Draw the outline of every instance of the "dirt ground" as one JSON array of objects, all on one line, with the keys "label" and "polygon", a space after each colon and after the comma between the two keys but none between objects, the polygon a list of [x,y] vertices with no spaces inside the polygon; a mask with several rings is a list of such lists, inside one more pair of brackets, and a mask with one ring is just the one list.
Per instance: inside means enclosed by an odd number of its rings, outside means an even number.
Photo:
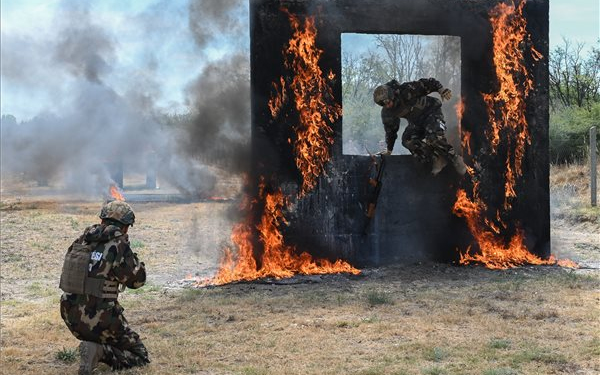
[{"label": "dirt ground", "polygon": [[[141,334],[153,361],[148,367],[120,372],[124,374],[239,374],[249,375],[286,374],[439,374],[508,375],[519,374],[600,374],[600,211],[585,206],[585,179],[574,166],[567,169],[552,168],[552,252],[582,262],[583,269],[573,270],[554,267],[525,267],[504,271],[431,263],[407,264],[364,270],[361,276],[333,275],[297,278],[290,282],[241,283],[217,287],[193,288],[185,276],[209,276],[215,271],[219,253],[228,239],[237,206],[234,202],[160,203],[134,203],[138,220],[131,231],[131,245],[148,267],[149,281],[142,289],[124,292],[120,298],[131,326]],[[71,335],[60,318],[58,281],[65,249],[88,225],[96,222],[100,202],[50,195],[41,188],[3,182],[1,202],[1,339],[0,374],[76,374],[78,341]],[[96,373],[112,373],[104,365]]]}]

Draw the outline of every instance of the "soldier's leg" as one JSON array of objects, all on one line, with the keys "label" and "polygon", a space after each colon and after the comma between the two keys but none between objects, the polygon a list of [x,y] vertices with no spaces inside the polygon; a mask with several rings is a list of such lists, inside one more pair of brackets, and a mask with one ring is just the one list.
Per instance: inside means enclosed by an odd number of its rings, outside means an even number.
[{"label": "soldier's leg", "polygon": [[66,293],[61,296],[60,310],[61,316],[69,329],[76,338],[82,340],[79,347],[80,359],[80,365],[78,375],[91,375],[94,369],[103,356],[104,352],[102,345],[98,343],[98,337],[93,331],[93,326],[89,323],[89,319],[98,316],[98,312],[95,308],[95,304],[90,304],[88,297],[84,295],[67,294]]},{"label": "soldier's leg", "polygon": [[149,363],[148,353],[138,334],[131,329],[122,313],[124,309],[116,302],[102,303],[99,309],[97,304],[87,302],[86,296],[74,296],[61,298],[61,316],[75,337],[81,340],[102,344],[103,352],[99,361],[107,364],[114,369],[128,368]]},{"label": "soldier's leg", "polygon": [[426,144],[422,141],[425,134],[423,127],[418,127],[411,123],[410,122],[402,135],[402,142],[403,146],[407,148],[416,159],[423,163],[429,162],[431,153]]},{"label": "soldier's leg", "polygon": [[440,113],[432,113],[424,119],[424,126],[426,130],[425,141],[431,148],[435,156],[445,157],[448,155],[454,155],[453,147],[448,143],[445,137],[446,126],[440,111]]},{"label": "soldier's leg", "polygon": [[125,317],[121,314],[118,319],[109,331],[103,331],[103,337],[105,337],[104,352],[104,357],[102,361],[110,366],[115,370],[123,369],[138,366],[143,366],[150,362],[148,355],[148,351],[137,333],[130,328]]},{"label": "soldier's leg", "polygon": [[127,321],[122,313],[123,309],[119,305],[115,310],[119,314],[115,314],[110,317],[107,327],[100,333],[100,340],[104,347],[104,356],[101,361],[111,366],[113,370],[122,369],[145,365],[150,362],[147,349],[142,342],[138,334],[130,328]]},{"label": "soldier's leg", "polygon": [[437,174],[444,168],[448,161],[452,163],[458,173],[462,174],[466,173],[466,167],[461,157],[457,155],[454,149],[447,141],[445,135],[446,127],[440,112],[440,115],[434,114],[427,118],[426,127],[426,134],[425,141],[432,151],[433,155],[434,164],[432,168],[432,173]]}]

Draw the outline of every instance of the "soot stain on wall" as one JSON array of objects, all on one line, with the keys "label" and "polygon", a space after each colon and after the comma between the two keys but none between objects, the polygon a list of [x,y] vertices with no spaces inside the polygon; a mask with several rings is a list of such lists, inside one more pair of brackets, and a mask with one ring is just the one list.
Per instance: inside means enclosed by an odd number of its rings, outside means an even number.
[{"label": "soot stain on wall", "polygon": [[[282,7],[299,17],[316,16],[317,46],[323,50],[320,65],[324,72],[332,71],[337,78],[332,81],[334,98],[341,106],[341,33],[452,35],[461,37],[461,85],[465,106],[461,129],[472,133],[472,148],[485,150],[487,142],[484,131],[488,119],[481,92],[492,92],[496,83],[492,53],[492,36],[488,13],[499,2],[488,0],[429,0],[416,2],[412,0],[329,0],[250,0],[251,18],[252,156],[252,180],[265,176],[289,195],[295,195],[299,178],[293,158],[293,151],[288,141],[294,119],[284,117],[273,119],[267,105],[273,89],[272,83],[291,73],[285,70],[282,50],[292,34],[289,20]],[[428,168],[407,155],[389,156],[376,213],[367,233],[363,233],[366,221],[365,206],[370,194],[368,182],[372,166],[371,157],[342,154],[342,118],[333,123],[334,139],[331,159],[316,188],[300,200],[285,214],[289,224],[283,229],[286,243],[317,256],[347,259],[359,266],[418,261],[428,259],[451,261],[457,257],[457,248],[464,249],[472,240],[463,219],[451,214],[456,194],[462,179],[449,166],[438,176],[431,176]],[[529,0],[523,9],[534,46],[544,57],[539,62],[526,61],[536,84],[527,101],[527,118],[532,141],[525,156],[522,176],[512,218],[520,222],[525,229],[530,250],[540,256],[549,255],[550,223],[549,209],[548,108],[548,0]],[[488,195],[498,194],[500,188],[493,183],[482,190]],[[489,169],[490,174],[503,174],[502,165]]]}]

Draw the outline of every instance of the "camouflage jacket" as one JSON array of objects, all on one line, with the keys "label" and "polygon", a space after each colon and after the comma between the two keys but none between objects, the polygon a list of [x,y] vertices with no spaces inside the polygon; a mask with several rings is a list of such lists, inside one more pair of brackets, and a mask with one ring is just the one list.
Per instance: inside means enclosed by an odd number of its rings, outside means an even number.
[{"label": "camouflage jacket", "polygon": [[405,118],[412,124],[418,124],[421,117],[429,112],[441,109],[441,100],[428,96],[429,93],[435,92],[443,87],[441,83],[433,78],[428,78],[416,81],[399,84],[395,79],[385,84],[393,89],[394,97],[394,106],[391,108],[382,108],[381,114],[382,120],[386,134],[386,142],[388,150],[393,150],[394,145],[400,125],[400,118]]},{"label": "camouflage jacket", "polygon": [[132,251],[129,244],[128,235],[121,232],[121,229],[113,225],[96,224],[88,227],[80,237],[74,242],[81,243],[98,243],[91,255],[88,276],[95,278],[103,278],[107,280],[115,280],[128,287],[135,289],[143,286],[146,280],[146,273],[144,263],[139,261],[137,254]]}]

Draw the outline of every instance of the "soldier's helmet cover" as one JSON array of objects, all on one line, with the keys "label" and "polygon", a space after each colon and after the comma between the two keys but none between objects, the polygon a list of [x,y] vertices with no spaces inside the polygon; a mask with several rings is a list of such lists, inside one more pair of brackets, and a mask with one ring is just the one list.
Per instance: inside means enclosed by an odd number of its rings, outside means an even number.
[{"label": "soldier's helmet cover", "polygon": [[112,219],[126,225],[133,225],[135,221],[135,215],[130,205],[123,201],[115,200],[104,204],[101,210],[99,217],[102,219]]},{"label": "soldier's helmet cover", "polygon": [[385,85],[380,85],[374,90],[373,95],[374,102],[379,105],[382,106],[384,105],[384,100],[389,99],[389,100],[393,100],[393,94],[392,90],[389,86]]}]

